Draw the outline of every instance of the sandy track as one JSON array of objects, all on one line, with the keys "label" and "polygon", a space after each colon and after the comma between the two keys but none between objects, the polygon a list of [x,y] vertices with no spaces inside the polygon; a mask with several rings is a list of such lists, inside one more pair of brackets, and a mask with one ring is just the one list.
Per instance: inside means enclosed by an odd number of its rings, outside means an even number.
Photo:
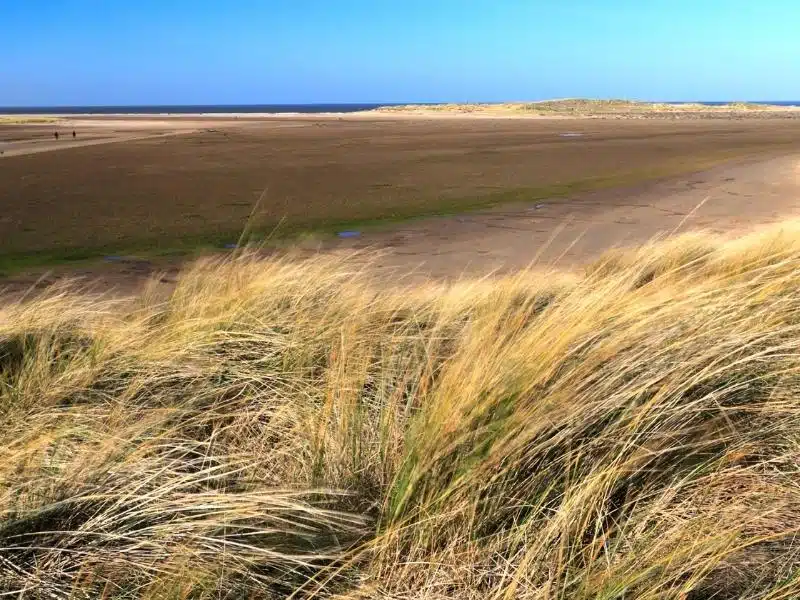
[{"label": "sandy track", "polygon": [[[263,125],[263,120],[255,119],[244,120],[214,116],[205,118],[195,115],[188,115],[184,117],[140,117],[118,116],[77,118],[73,117],[61,117],[53,123],[7,124],[0,128],[0,157],[9,157],[123,142],[128,142],[196,133],[200,131],[239,127],[254,120]],[[291,122],[277,120],[272,123],[273,129],[310,126],[308,122]],[[53,134],[58,131],[61,139],[56,140]],[[79,132],[76,138],[71,137],[72,131]]]},{"label": "sandy track", "polygon": [[[169,119],[130,119],[64,118],[54,123],[6,126],[6,130],[14,134],[10,140],[5,140],[0,136],[0,151],[3,157],[9,157],[115,143],[127,142],[194,133],[208,126],[208,122],[196,119],[179,120]],[[223,121],[212,121],[213,126],[225,127],[228,123]],[[80,133],[75,139],[71,137],[72,130]],[[61,137],[57,141],[52,135],[58,131]]]},{"label": "sandy track", "polygon": [[40,141],[20,142],[9,143],[0,149],[4,156],[10,157],[47,152],[64,150],[82,147],[141,140],[158,137],[162,137],[190,133],[190,131],[181,131],[157,133],[146,135],[116,135],[112,137],[101,137],[89,139],[44,142]]},{"label": "sandy track", "polygon": [[645,242],[655,237],[695,229],[724,233],[742,231],[789,218],[800,218],[800,154],[758,162],[731,164],[693,175],[626,189],[579,194],[568,199],[555,199],[537,204],[444,218],[426,219],[388,231],[362,233],[360,238],[343,240],[326,248],[338,252],[371,248],[387,253],[375,268],[399,272],[415,271],[419,277],[449,278],[514,270],[533,265],[571,268],[582,265],[610,248]]}]

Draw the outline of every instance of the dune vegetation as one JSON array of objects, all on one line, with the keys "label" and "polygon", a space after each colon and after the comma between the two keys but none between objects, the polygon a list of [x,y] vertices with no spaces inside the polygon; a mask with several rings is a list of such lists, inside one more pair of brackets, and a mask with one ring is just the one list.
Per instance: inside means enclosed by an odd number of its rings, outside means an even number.
[{"label": "dune vegetation", "polygon": [[59,120],[57,117],[47,116],[17,115],[4,115],[0,114],[0,125],[11,125],[34,124],[44,124],[55,123]]},{"label": "dune vegetation", "polygon": [[528,114],[543,116],[557,116],[574,117],[578,116],[625,117],[690,114],[726,114],[779,113],[798,112],[797,108],[793,107],[747,102],[735,102],[721,104],[649,102],[619,99],[600,100],[575,98],[530,102],[497,103],[439,104],[387,106],[376,109],[381,112],[448,113]]},{"label": "dune vegetation", "polygon": [[178,598],[613,599],[795,598],[800,589],[800,224],[789,223],[733,240],[693,233],[606,255],[580,273],[526,272],[500,278],[402,288],[374,283],[359,257],[288,261],[243,253],[227,259],[203,260],[185,272],[169,298],[159,297],[154,287],[135,300],[111,300],[64,287],[0,307],[0,594],[15,598]]}]

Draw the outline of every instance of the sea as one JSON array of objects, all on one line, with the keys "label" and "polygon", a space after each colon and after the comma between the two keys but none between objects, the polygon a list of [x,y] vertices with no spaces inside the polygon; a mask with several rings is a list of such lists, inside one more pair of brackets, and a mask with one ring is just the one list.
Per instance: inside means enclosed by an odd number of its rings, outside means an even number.
[{"label": "sea", "polygon": [[350,103],[346,104],[336,103],[324,104],[258,104],[236,105],[227,104],[211,105],[119,105],[97,106],[47,106],[25,107],[0,107],[0,114],[65,114],[74,115],[97,114],[138,114],[147,115],[170,114],[185,114],[266,113],[272,114],[291,113],[349,113],[375,109],[381,107],[399,105],[388,103]]},{"label": "sea", "polygon": [[[230,104],[204,105],[119,105],[97,106],[66,106],[0,107],[0,114],[64,114],[75,115],[98,114],[136,114],[147,115],[170,114],[188,114],[265,113],[269,114],[298,113],[310,114],[319,113],[349,113],[375,109],[380,107],[399,106],[408,103],[320,103],[318,104],[248,104],[244,105]],[[770,105],[800,107],[800,100],[796,101],[757,101],[751,103]],[[699,103],[711,106],[726,105],[729,101],[705,101]],[[437,103],[413,103],[415,104],[435,106]],[[676,104],[685,104],[694,102],[685,101],[683,102],[670,102]]]}]

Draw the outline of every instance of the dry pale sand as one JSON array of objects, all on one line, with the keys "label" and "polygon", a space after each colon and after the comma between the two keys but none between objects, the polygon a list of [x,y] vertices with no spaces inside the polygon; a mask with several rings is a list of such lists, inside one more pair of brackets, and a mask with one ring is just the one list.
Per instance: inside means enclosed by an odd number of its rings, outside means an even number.
[{"label": "dry pale sand", "polygon": [[[192,133],[208,126],[208,122],[198,118],[188,119],[156,118],[104,118],[88,117],[82,118],[58,117],[56,121],[49,123],[24,123],[17,125],[7,125],[0,129],[0,152],[5,157],[17,156],[97,145]],[[227,125],[225,121],[215,120],[211,122],[215,127]],[[72,131],[76,132],[76,137],[72,137]],[[53,135],[59,133],[58,139]],[[25,116],[19,118],[24,121]]]},{"label": "dry pale sand", "polygon": [[[189,114],[185,115],[101,115],[79,117],[60,115],[19,115],[20,124],[0,122],[0,155],[7,157],[69,149],[104,144],[117,143],[188,134],[215,129],[238,127],[248,123],[271,123],[273,128],[307,127],[311,125],[310,121],[290,122],[287,115],[200,115]],[[24,122],[28,119],[54,119],[51,123]],[[59,139],[55,138],[54,133],[59,132]],[[74,130],[76,137],[71,137]]]}]

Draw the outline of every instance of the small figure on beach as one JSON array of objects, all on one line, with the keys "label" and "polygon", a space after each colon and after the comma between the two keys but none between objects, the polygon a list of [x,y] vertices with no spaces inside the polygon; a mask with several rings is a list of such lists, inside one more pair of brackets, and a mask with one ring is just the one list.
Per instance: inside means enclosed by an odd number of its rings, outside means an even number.
[{"label": "small figure on beach", "polygon": [[55,140],[58,140],[59,138],[59,134],[56,130],[56,132],[54,132],[54,136]]},{"label": "small figure on beach", "polygon": [[76,137],[76,132],[74,129],[72,132],[72,138],[75,139]]}]

